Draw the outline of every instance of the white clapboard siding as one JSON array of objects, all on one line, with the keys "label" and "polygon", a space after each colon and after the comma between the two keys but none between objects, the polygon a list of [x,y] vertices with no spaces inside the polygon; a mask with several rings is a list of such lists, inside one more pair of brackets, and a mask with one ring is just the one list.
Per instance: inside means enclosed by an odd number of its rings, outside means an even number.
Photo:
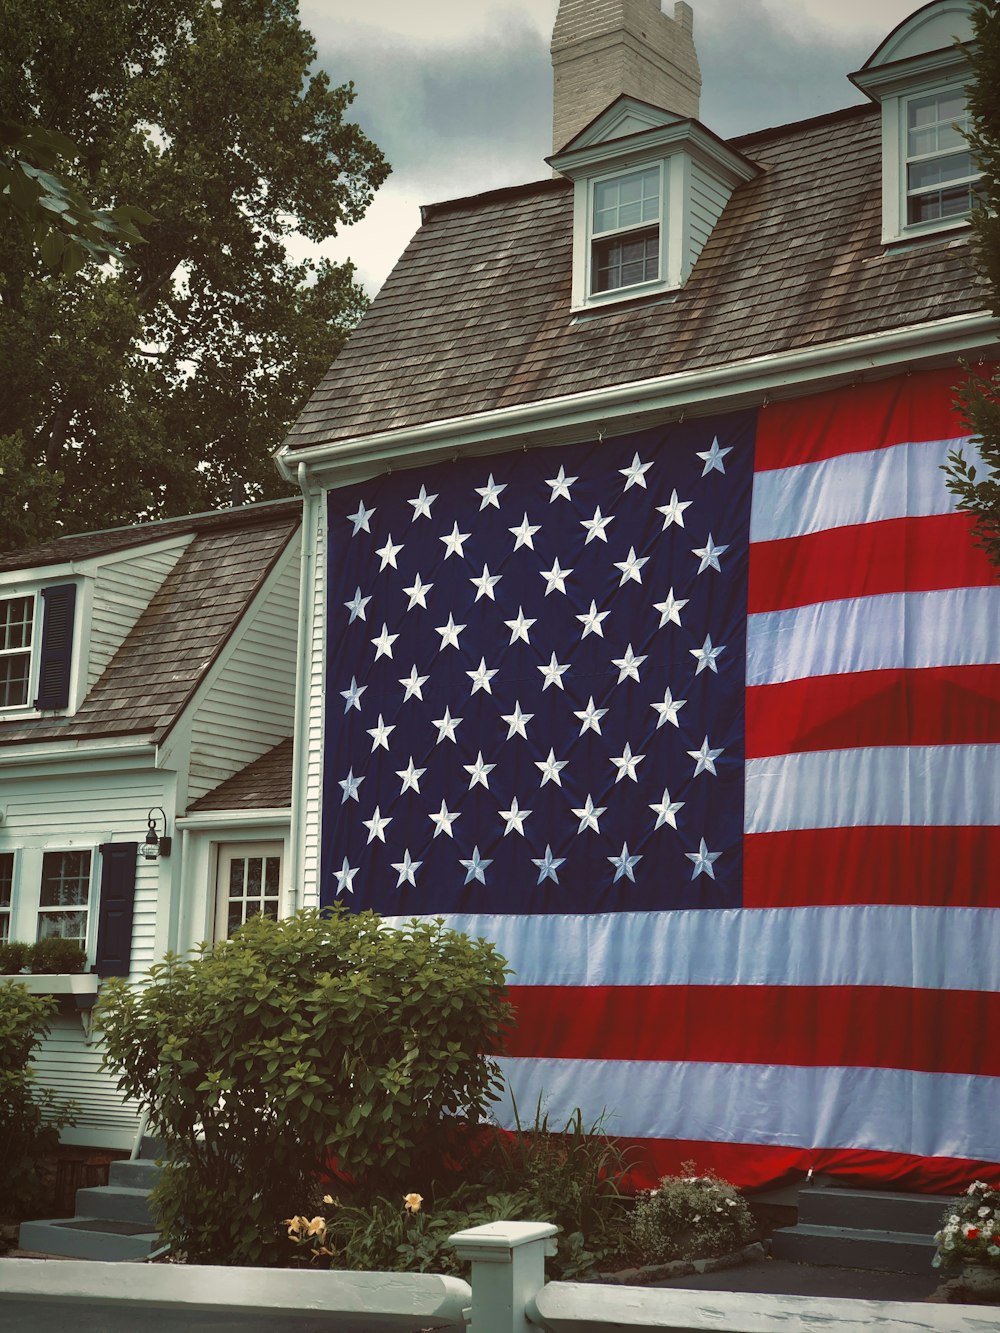
[{"label": "white clapboard siding", "polygon": [[299,561],[294,558],[286,560],[258,603],[202,698],[197,703],[193,715],[188,797],[193,802],[293,733],[299,581]]},{"label": "white clapboard siding", "polygon": [[312,603],[304,609],[303,632],[307,635],[308,649],[303,663],[307,676],[308,702],[305,735],[298,743],[306,745],[304,790],[301,810],[294,816],[300,820],[301,854],[301,904],[305,907],[317,906],[319,902],[320,837],[322,809],[326,611],[326,507],[320,503],[316,508],[315,558]]},{"label": "white clapboard siding", "polygon": [[731,190],[710,175],[703,165],[692,160],[689,191],[690,246],[688,264],[693,265],[696,261],[713,230],[731,194]]},{"label": "white clapboard siding", "polygon": [[178,539],[167,548],[133,554],[125,558],[113,559],[101,564],[95,574],[87,662],[87,691],[96,683],[154,595],[176,563],[190,539],[190,535]]},{"label": "white clapboard siding", "polygon": [[121,1147],[131,1146],[140,1116],[136,1104],[126,1101],[115,1086],[113,1077],[109,1072],[101,1070],[103,1048],[98,1038],[89,1045],[80,1016],[74,1011],[71,997],[59,1000],[59,1012],[52,1020],[49,1034],[33,1061],[40,1087],[53,1089],[61,1101],[71,1100],[74,1104],[76,1125],[63,1131],[63,1141],[112,1145],[112,1138]]}]

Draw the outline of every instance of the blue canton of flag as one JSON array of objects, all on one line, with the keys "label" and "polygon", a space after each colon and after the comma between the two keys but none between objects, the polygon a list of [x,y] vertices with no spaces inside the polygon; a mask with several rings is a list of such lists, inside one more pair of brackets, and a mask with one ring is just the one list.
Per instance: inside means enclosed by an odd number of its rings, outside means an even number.
[{"label": "blue canton of flag", "polygon": [[740,906],[742,890],[745,657],[749,521],[755,417],[748,412],[681,424],[603,442],[461,460],[382,477],[329,494],[329,587],[322,897],[395,916],[453,912],[576,913]]}]

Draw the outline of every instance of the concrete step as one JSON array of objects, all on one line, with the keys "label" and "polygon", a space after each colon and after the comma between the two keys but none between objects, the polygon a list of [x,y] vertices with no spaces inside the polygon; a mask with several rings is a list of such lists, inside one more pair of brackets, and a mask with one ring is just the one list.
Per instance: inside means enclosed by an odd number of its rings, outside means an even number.
[{"label": "concrete step", "polygon": [[161,1168],[155,1161],[138,1160],[123,1160],[112,1162],[109,1169],[109,1185],[151,1190],[159,1178]]},{"label": "concrete step", "polygon": [[816,1225],[800,1223],[797,1227],[775,1230],[771,1240],[771,1254],[775,1258],[816,1265],[923,1274],[930,1272],[935,1246],[932,1236],[926,1234]]},{"label": "concrete step", "polygon": [[115,1185],[80,1188],[76,1193],[75,1214],[81,1218],[102,1218],[111,1221],[120,1221],[143,1224],[150,1229],[156,1229],[149,1203],[149,1194],[147,1189]]},{"label": "concrete step", "polygon": [[931,1235],[938,1229],[942,1212],[955,1201],[951,1197],[887,1191],[820,1187],[799,1189],[799,1223],[830,1227],[867,1228],[882,1231],[920,1233]]},{"label": "concrete step", "polygon": [[111,1262],[143,1259],[159,1246],[159,1240],[155,1232],[142,1224],[96,1218],[76,1217],[72,1219],[39,1220],[22,1223],[19,1234],[18,1249],[35,1253]]}]

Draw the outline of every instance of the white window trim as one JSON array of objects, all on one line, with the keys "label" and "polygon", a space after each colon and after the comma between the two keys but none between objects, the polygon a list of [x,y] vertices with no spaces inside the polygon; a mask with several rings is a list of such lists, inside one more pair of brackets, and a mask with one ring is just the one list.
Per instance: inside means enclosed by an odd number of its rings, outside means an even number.
[{"label": "white window trim", "polygon": [[213,900],[214,907],[212,936],[217,942],[228,938],[228,885],[223,883],[223,868],[233,857],[279,857],[279,872],[277,902],[278,920],[285,915],[286,895],[287,847],[283,838],[270,839],[219,842],[216,846]]},{"label": "white window trim", "polygon": [[98,909],[100,861],[98,847],[88,841],[65,840],[49,845],[6,847],[0,850],[13,851],[14,857],[9,940],[33,944],[38,938],[43,857],[48,853],[72,852],[76,853],[87,852],[90,856],[90,869],[86,932],[83,943],[87,956],[87,967],[95,962]]},{"label": "white window trim", "polygon": [[[0,588],[0,602],[19,600],[27,598],[32,600],[32,638],[29,653],[29,661],[27,685],[27,698],[24,704],[5,705],[0,703],[0,720],[10,720],[25,716],[35,716],[39,711],[33,707],[37,693],[42,631],[43,608],[39,587],[21,587],[19,588]],[[6,658],[13,654],[4,651],[1,658]]]},{"label": "white window trim", "polygon": [[912,224],[907,222],[907,168],[908,156],[907,125],[907,107],[912,100],[964,88],[963,82],[950,77],[916,85],[903,92],[885,96],[882,101],[882,215],[883,221],[882,244],[889,244],[968,229],[970,225],[969,215],[928,220]]}]

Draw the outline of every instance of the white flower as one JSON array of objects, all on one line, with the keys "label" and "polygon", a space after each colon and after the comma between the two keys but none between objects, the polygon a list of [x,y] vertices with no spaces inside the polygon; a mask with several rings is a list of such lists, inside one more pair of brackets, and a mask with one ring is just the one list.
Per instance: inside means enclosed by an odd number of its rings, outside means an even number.
[{"label": "white flower", "polygon": [[987,1247],[987,1253],[993,1256],[1000,1255],[1000,1248],[996,1245],[992,1244]]},{"label": "white flower", "polygon": [[987,1207],[981,1207],[978,1211],[978,1218],[985,1218],[990,1216],[990,1209]]},{"label": "white flower", "polygon": [[957,1214],[953,1214],[949,1216],[948,1221],[950,1225],[956,1225],[959,1223],[960,1219]]}]

